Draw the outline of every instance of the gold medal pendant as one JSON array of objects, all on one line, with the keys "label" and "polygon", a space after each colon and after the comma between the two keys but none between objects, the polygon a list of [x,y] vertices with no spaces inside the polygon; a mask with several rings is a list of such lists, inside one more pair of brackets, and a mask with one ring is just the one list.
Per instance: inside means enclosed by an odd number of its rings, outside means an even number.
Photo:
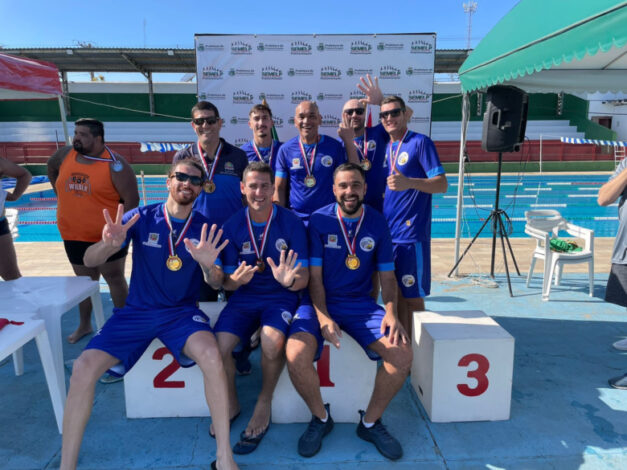
[{"label": "gold medal pendant", "polygon": [[372,166],[371,162],[367,159],[365,159],[361,161],[361,165],[364,171],[368,171],[370,170]]},{"label": "gold medal pendant", "polygon": [[177,271],[181,269],[182,265],[183,264],[181,259],[176,255],[172,255],[167,258],[166,264],[167,268],[172,271]]},{"label": "gold medal pendant", "polygon": [[265,264],[263,260],[261,259],[257,259],[256,264],[259,273],[262,273],[265,269]]},{"label": "gold medal pendant", "polygon": [[209,180],[203,184],[203,190],[207,193],[212,193],[215,191],[216,187],[215,183],[213,181]]},{"label": "gold medal pendant", "polygon": [[304,182],[305,186],[309,188],[311,188],[315,186],[316,184],[316,180],[314,176],[313,175],[309,175],[305,177]]},{"label": "gold medal pendant", "polygon": [[355,255],[348,255],[346,258],[345,263],[348,269],[352,270],[356,270],[360,267],[360,263],[359,258]]}]

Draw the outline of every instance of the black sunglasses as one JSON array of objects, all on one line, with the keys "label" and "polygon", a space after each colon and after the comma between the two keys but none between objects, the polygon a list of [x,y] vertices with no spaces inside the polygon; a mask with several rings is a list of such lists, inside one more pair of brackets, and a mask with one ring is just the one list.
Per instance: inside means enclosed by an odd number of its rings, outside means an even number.
[{"label": "black sunglasses", "polygon": [[353,113],[359,116],[363,115],[365,111],[364,108],[354,108],[350,109],[347,109],[343,111],[343,112],[349,116],[351,116],[354,114]]},{"label": "black sunglasses", "polygon": [[202,126],[204,122],[208,124],[208,125],[212,125],[216,123],[217,122],[219,118],[218,118],[214,116],[212,117],[196,118],[192,119],[193,123],[198,126]]},{"label": "black sunglasses", "polygon": [[388,117],[392,117],[394,118],[399,116],[403,110],[403,108],[397,108],[388,111],[380,112],[379,115],[380,120],[384,120]]},{"label": "black sunglasses", "polygon": [[203,182],[203,178],[200,176],[190,175],[186,173],[180,172],[175,172],[175,174],[171,177],[175,177],[177,181],[181,182],[185,182],[189,181],[192,185],[196,186],[200,186]]}]

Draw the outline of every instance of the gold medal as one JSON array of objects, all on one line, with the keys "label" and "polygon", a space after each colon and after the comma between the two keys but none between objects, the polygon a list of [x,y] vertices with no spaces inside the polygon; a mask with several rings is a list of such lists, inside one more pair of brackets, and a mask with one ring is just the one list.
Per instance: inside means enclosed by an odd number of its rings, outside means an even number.
[{"label": "gold medal", "polygon": [[167,258],[166,264],[167,268],[172,271],[177,271],[181,269],[182,265],[183,264],[181,259],[176,255],[172,255]]},{"label": "gold medal", "polygon": [[369,171],[371,168],[371,162],[367,159],[365,159],[361,161],[361,165],[364,171]]},{"label": "gold medal", "polygon": [[355,255],[350,254],[346,258],[345,263],[349,270],[356,270],[360,267],[360,263],[359,258]]},{"label": "gold medal", "polygon": [[216,187],[215,183],[211,180],[207,180],[203,185],[203,190],[207,193],[212,193],[215,191]]},{"label": "gold medal", "polygon": [[316,182],[316,180],[314,176],[313,175],[309,175],[305,177],[304,182],[305,186],[309,188],[311,188],[315,186]]},{"label": "gold medal", "polygon": [[263,260],[261,259],[257,259],[256,264],[259,273],[261,273],[263,272],[265,268],[265,264]]}]

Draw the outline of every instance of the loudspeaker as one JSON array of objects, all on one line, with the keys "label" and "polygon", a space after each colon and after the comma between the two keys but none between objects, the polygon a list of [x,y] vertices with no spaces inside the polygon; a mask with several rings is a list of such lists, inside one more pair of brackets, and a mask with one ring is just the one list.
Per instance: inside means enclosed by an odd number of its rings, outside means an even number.
[{"label": "loudspeaker", "polygon": [[482,144],[483,150],[493,152],[509,152],[518,151],[524,140],[526,127],[528,108],[528,97],[525,92],[514,86],[497,85],[488,88],[486,96],[487,103],[483,121]]}]

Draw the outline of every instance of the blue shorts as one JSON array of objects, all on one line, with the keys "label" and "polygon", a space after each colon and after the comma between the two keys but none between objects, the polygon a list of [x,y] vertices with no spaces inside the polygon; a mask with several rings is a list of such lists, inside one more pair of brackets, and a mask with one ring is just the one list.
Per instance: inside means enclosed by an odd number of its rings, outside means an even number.
[{"label": "blue shorts", "polygon": [[215,333],[228,332],[238,336],[243,343],[247,342],[255,331],[261,326],[270,326],[283,333],[286,337],[297,305],[296,300],[266,299],[256,297],[252,298],[235,294],[229,300],[226,306],[222,311],[214,327]]},{"label": "blue shorts", "polygon": [[182,353],[183,349],[188,338],[197,331],[207,331],[212,332],[208,317],[200,310],[194,306],[183,306],[164,310],[137,310],[127,307],[120,309],[114,309],[113,315],[89,342],[85,349],[96,349],[104,351],[121,361],[108,371],[117,376],[122,376],[131,369],[155,338],[160,339],[173,355],[182,367],[191,367],[196,363]]},{"label": "blue shorts", "polygon": [[431,272],[430,240],[408,244],[394,244],[393,249],[395,268],[395,273],[399,287],[404,298],[424,298],[430,294]]},{"label": "blue shorts", "polygon": [[323,349],[324,343],[324,339],[322,336],[317,316],[308,295],[305,295],[301,301],[297,309],[290,327],[288,337],[296,333],[302,332],[311,334],[317,340],[317,349],[315,354],[314,361],[319,359]]}]

